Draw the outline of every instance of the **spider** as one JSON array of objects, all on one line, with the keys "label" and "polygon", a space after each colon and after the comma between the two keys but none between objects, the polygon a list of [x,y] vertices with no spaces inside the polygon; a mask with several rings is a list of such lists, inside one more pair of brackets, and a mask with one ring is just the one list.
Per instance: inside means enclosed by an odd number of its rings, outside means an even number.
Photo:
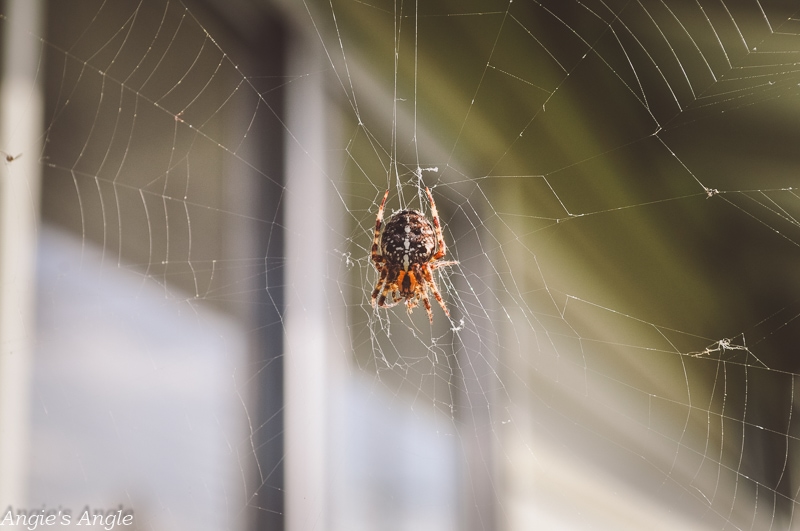
[{"label": "spider", "polygon": [[422,300],[431,324],[433,315],[428,294],[429,289],[447,316],[449,312],[437,288],[431,272],[436,268],[459,263],[455,261],[442,261],[446,254],[446,248],[436,207],[430,190],[426,187],[425,191],[430,203],[432,221],[427,219],[423,213],[415,210],[406,209],[396,212],[390,216],[381,235],[385,203],[389,194],[389,189],[385,193],[377,214],[371,256],[379,277],[371,297],[372,306],[384,307],[388,308],[404,300],[409,313]]}]

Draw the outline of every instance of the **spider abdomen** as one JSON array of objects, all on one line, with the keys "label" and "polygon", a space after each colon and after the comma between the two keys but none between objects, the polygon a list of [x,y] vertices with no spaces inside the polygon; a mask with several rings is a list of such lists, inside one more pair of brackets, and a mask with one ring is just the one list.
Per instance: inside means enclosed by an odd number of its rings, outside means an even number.
[{"label": "spider abdomen", "polygon": [[414,264],[421,265],[428,263],[433,255],[436,248],[436,236],[433,226],[422,213],[415,210],[401,210],[392,215],[385,225],[381,240],[381,254],[389,264],[397,266],[407,272]]}]

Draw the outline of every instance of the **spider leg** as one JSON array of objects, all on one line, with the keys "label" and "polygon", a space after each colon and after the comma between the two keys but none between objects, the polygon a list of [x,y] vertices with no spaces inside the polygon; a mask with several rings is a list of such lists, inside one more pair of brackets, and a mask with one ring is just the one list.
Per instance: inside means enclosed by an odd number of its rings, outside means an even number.
[{"label": "spider leg", "polygon": [[[401,299],[399,295],[397,290],[397,286],[391,283],[387,282],[384,286],[381,295],[378,300],[377,305],[384,308],[389,308],[396,305]],[[388,295],[392,295],[391,296],[392,301],[387,304],[386,300]]]},{"label": "spider leg", "polygon": [[437,252],[431,257],[431,261],[438,260],[446,255],[446,247],[443,236],[437,209],[432,195],[428,187],[426,187],[426,193],[430,203],[431,209],[431,215],[435,232],[437,244]]},{"label": "spider leg", "polygon": [[377,265],[379,262],[383,262],[384,260],[382,256],[378,254],[384,210],[386,201],[388,197],[389,191],[388,189],[385,193],[377,214],[372,247],[371,254],[372,261]]},{"label": "spider leg", "polygon": [[406,298],[406,305],[409,313],[418,305],[420,297],[419,293],[416,293],[410,297]]},{"label": "spider leg", "polygon": [[431,262],[427,263],[427,268],[431,271],[440,267],[447,266],[456,265],[460,262],[451,260],[445,261],[441,261]]},{"label": "spider leg", "polygon": [[405,303],[409,314],[411,314],[413,309],[419,304],[420,300],[422,300],[428,313],[429,319],[432,319],[432,315],[430,311],[430,303],[429,305],[425,283],[418,264],[413,264],[408,274],[412,280],[412,290],[411,294],[405,297]]},{"label": "spider leg", "polygon": [[380,274],[379,279],[372,293],[371,299],[371,303],[374,309],[376,305],[376,300],[385,281],[388,275],[388,268],[384,267],[380,269]]},{"label": "spider leg", "polygon": [[[433,320],[433,314],[429,298],[427,292],[427,290],[423,288],[422,294],[421,296],[425,308],[431,324]],[[435,295],[436,293],[435,289],[434,291]],[[446,307],[445,312],[447,313]]]},{"label": "spider leg", "polygon": [[[450,315],[441,295],[438,290],[435,282],[431,273],[431,270],[427,267],[423,267],[422,270],[423,275],[430,289],[440,306],[442,308],[446,315]],[[428,308],[430,305],[426,296],[425,301]]]},{"label": "spider leg", "polygon": [[[371,302],[373,309],[376,305],[382,307],[386,306],[385,303],[386,295],[391,289],[391,284],[386,282],[389,272],[389,268],[385,265],[386,260],[382,255],[378,254],[385,203],[388,197],[389,189],[385,193],[377,214],[372,246],[371,253],[371,258],[376,269],[380,273],[379,278],[372,293]],[[380,292],[381,298],[377,299]]]}]

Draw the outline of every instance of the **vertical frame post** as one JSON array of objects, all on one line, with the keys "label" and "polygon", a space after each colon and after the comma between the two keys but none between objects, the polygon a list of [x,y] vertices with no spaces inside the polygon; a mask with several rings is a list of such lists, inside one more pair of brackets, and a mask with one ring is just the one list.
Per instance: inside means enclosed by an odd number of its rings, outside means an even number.
[{"label": "vertical frame post", "polygon": [[34,322],[36,251],[39,216],[41,168],[38,163],[41,147],[43,111],[43,96],[40,84],[41,66],[41,43],[37,37],[41,35],[44,2],[40,0],[6,0],[5,5],[2,78],[0,85],[0,223],[0,499],[5,507],[24,507],[27,489],[30,403],[30,379],[35,329]]},{"label": "vertical frame post", "polygon": [[328,213],[326,194],[329,190],[325,168],[325,122],[323,65],[319,51],[311,46],[313,41],[299,34],[294,34],[288,39],[287,78],[295,80],[286,87],[286,193],[285,197],[286,241],[286,292],[284,376],[285,394],[285,445],[286,531],[323,530],[328,529],[327,500],[327,468],[328,434],[327,430],[329,382],[327,354],[329,311],[326,300],[326,267],[329,231],[326,221]]}]

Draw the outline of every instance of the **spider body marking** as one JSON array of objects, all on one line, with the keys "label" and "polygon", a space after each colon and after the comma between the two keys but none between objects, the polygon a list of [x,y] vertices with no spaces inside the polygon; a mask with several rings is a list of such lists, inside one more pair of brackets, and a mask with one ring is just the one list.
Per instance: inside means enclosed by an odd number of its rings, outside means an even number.
[{"label": "spider body marking", "polygon": [[446,256],[446,248],[436,207],[430,190],[426,187],[426,192],[431,208],[431,220],[427,219],[423,213],[409,209],[400,210],[391,215],[382,231],[384,210],[389,191],[385,193],[377,215],[371,254],[371,258],[380,277],[372,293],[371,302],[373,307],[391,307],[404,300],[409,313],[421,300],[432,323],[433,315],[428,293],[431,292],[445,313],[450,314],[438,290],[432,275],[433,270],[439,267],[456,264],[458,262],[441,260]]}]

